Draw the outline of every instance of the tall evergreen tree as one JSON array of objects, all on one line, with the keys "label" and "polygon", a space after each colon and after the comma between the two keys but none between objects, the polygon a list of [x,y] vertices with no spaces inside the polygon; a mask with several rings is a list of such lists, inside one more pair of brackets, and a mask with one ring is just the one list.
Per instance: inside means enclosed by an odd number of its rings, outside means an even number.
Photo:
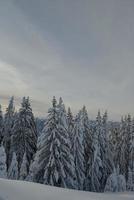
[{"label": "tall evergreen tree", "polygon": [[[62,150],[63,158],[63,162],[66,162],[67,162],[67,167],[66,164],[64,163],[66,172],[66,181],[67,187],[71,188],[75,188],[76,187],[76,183],[75,181],[76,177],[75,174],[75,170],[74,159],[72,151],[72,143],[68,129],[68,123],[67,116],[65,108],[65,106],[61,97],[60,96],[59,103],[57,106],[58,112],[58,121],[59,135],[61,132],[61,136],[63,133],[64,141],[66,149],[64,151],[64,146]],[[64,159],[65,153],[66,155],[66,161]],[[62,136],[61,138],[61,143],[62,141]],[[62,147],[62,142],[61,145]]]},{"label": "tall evergreen tree", "polygon": [[26,153],[24,153],[23,158],[23,159],[20,170],[20,178],[18,179],[23,180],[25,180],[26,179],[28,175],[28,171],[29,165],[27,158]]},{"label": "tall evergreen tree", "polygon": [[84,140],[83,138],[84,152],[84,160],[85,176],[86,176],[84,185],[84,189],[89,190],[89,186],[88,173],[90,167],[91,169],[91,164],[92,148],[92,132],[89,124],[89,120],[87,111],[85,106],[84,105],[81,111],[82,119],[83,130],[83,134]]},{"label": "tall evergreen tree", "polygon": [[131,116],[129,115],[128,114],[127,123],[128,121],[127,126],[128,137],[127,146],[128,147],[127,151],[128,149],[127,154],[127,158],[125,159],[128,159],[127,164],[127,189],[131,191],[134,191],[134,119],[132,120],[131,121]]},{"label": "tall evergreen tree", "polygon": [[13,180],[17,180],[18,178],[18,164],[16,156],[15,152],[14,154],[13,152],[12,161],[9,168],[8,173],[8,178]]},{"label": "tall evergreen tree", "polygon": [[134,154],[132,152],[132,154],[130,153],[132,149],[133,149],[131,144],[132,140],[132,130],[131,121],[131,117],[129,114],[128,116],[123,119],[122,117],[120,132],[120,141],[118,145],[117,152],[116,160],[118,160],[118,163],[120,167],[120,173],[124,175],[127,181],[128,177],[128,170],[130,166],[129,167],[130,160],[131,162],[131,166],[133,161],[131,159],[133,158],[129,158]]},{"label": "tall evergreen tree", "polygon": [[72,169],[72,158],[70,154],[69,137],[67,132],[65,112],[64,106],[61,99],[57,107],[57,104],[55,97],[54,96],[52,103],[52,108],[50,108],[48,112],[48,116],[45,122],[43,133],[45,137],[42,136],[43,141],[40,143],[39,148],[36,154],[34,162],[32,165],[32,168],[31,172],[33,180],[39,182],[55,186],[64,187],[68,187],[73,188],[73,177],[74,177]]},{"label": "tall evergreen tree", "polygon": [[31,160],[33,160],[33,157],[36,151],[37,135],[36,127],[33,112],[32,114],[32,109],[30,104],[29,99],[24,97],[22,103],[22,105],[16,118],[14,124],[13,129],[13,133],[12,144],[14,148],[14,152],[16,153],[17,157],[19,172],[20,174],[20,170],[23,159],[24,154],[26,154],[26,158],[28,163],[28,172]]},{"label": "tall evergreen tree", "polygon": [[131,125],[130,124],[130,123],[129,124],[129,125],[130,127],[131,126],[128,130],[129,135],[128,136],[128,165],[131,171],[133,171],[134,169],[134,120],[133,118],[132,122],[130,119],[130,116],[128,116],[129,122],[130,122],[130,120],[131,122],[131,124]]},{"label": "tall evergreen tree", "polygon": [[0,146],[0,178],[7,178],[7,172],[6,159],[6,153],[4,147],[2,146],[4,145]]},{"label": "tall evergreen tree", "polygon": [[99,138],[100,132],[102,131],[101,129],[101,125],[102,119],[100,113],[100,111],[99,111],[97,116],[95,125],[93,131],[94,129],[93,136],[92,150],[93,150],[92,156],[90,160],[91,164],[91,169],[89,166],[89,170],[88,175],[90,181],[89,183],[90,187],[90,191],[96,192],[100,192],[101,190],[101,185],[102,175],[103,165],[101,157],[101,150]]},{"label": "tall evergreen tree", "polygon": [[130,191],[134,191],[134,167],[131,171],[130,167],[128,170],[128,175],[127,186],[127,190]]},{"label": "tall evergreen tree", "polygon": [[12,130],[14,122],[14,114],[15,110],[14,103],[14,97],[12,97],[9,102],[8,108],[6,110],[4,121],[4,135],[3,142],[7,156],[7,162],[6,160],[7,165],[7,169],[10,165],[11,161],[11,157],[10,152],[11,142]]},{"label": "tall evergreen tree", "polygon": [[77,182],[77,187],[79,190],[83,190],[84,186],[85,177],[85,173],[84,158],[84,144],[83,146],[84,138],[84,134],[83,136],[84,130],[82,121],[82,117],[81,110],[76,117],[75,122],[73,133],[74,134],[73,138],[74,138],[73,148],[73,152],[75,165],[76,174]]},{"label": "tall evergreen tree", "polygon": [[128,177],[128,166],[130,167],[131,165],[131,169],[133,168],[134,160],[133,161],[134,157],[134,152],[133,139],[132,126],[132,122],[131,117],[132,116],[128,115],[126,121],[126,144],[127,142],[126,147],[126,166],[125,173],[126,171],[125,176],[127,181]]},{"label": "tall evergreen tree", "polygon": [[91,148],[92,142],[92,136],[89,124],[89,121],[87,111],[85,105],[81,111],[81,115],[83,128],[83,140],[84,150],[85,162],[86,164],[89,160],[89,158],[92,152]]},{"label": "tall evergreen tree", "polygon": [[67,116],[68,130],[69,135],[71,143],[71,148],[73,144],[73,135],[74,121],[73,116],[71,111],[70,106],[68,109]]},{"label": "tall evergreen tree", "polygon": [[102,181],[101,179],[102,185],[102,191],[103,191],[108,177],[113,171],[114,166],[113,161],[113,155],[111,151],[110,144],[108,138],[108,126],[107,121],[108,119],[107,112],[105,112],[102,119],[102,131],[101,131],[99,136],[100,148],[101,158],[103,166],[102,175]]},{"label": "tall evergreen tree", "polygon": [[111,151],[112,153],[113,151],[113,155],[114,165],[117,167],[119,163],[118,162],[118,156],[117,158],[118,150],[118,145],[120,141],[120,125],[119,123],[115,124],[117,123],[112,123],[112,126],[110,128],[109,143]]},{"label": "tall evergreen tree", "polygon": [[91,154],[91,158],[90,163],[91,161],[91,167],[89,167],[89,178],[91,187],[91,191],[98,192],[103,192],[108,176],[112,173],[114,165],[113,164],[112,154],[109,142],[108,141],[108,136],[107,118],[107,114],[106,111],[102,118],[99,110],[96,120],[96,122],[93,134],[93,138],[92,149],[93,153]]}]

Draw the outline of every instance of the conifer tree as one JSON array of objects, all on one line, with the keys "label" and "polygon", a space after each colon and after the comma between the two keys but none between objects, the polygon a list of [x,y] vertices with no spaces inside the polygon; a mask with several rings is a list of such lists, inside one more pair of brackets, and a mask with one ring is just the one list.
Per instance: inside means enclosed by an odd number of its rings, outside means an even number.
[{"label": "conifer tree", "polygon": [[7,172],[6,159],[6,153],[4,147],[2,146],[4,145],[0,146],[0,178],[7,178]]},{"label": "conifer tree", "polygon": [[131,127],[129,127],[128,134],[129,132],[128,139],[128,166],[132,172],[134,169],[134,118],[131,122]]},{"label": "conifer tree", "polygon": [[12,97],[9,102],[8,108],[6,110],[4,121],[4,132],[3,145],[4,145],[7,157],[7,162],[6,160],[7,165],[7,169],[9,167],[11,162],[11,158],[12,156],[10,155],[11,139],[12,134],[12,130],[14,123],[14,110],[15,112],[14,103],[14,97]]},{"label": "conifer tree", "polygon": [[131,117],[132,116],[128,115],[126,121],[126,150],[125,148],[126,152],[126,164],[125,173],[126,171],[125,176],[127,181],[128,177],[128,169],[130,168],[127,168],[131,166],[131,170],[133,168],[134,158],[134,154],[133,139],[132,126],[132,122]]},{"label": "conifer tree", "polygon": [[71,110],[69,106],[67,116],[68,130],[69,135],[71,143],[71,148],[73,144],[73,135],[74,121],[73,116]]},{"label": "conifer tree", "polygon": [[88,175],[89,183],[90,187],[89,190],[95,192],[100,192],[101,190],[101,185],[102,173],[103,165],[101,157],[101,152],[100,148],[101,149],[99,140],[99,136],[101,131],[101,123],[102,119],[101,118],[100,111],[99,111],[97,116],[95,125],[93,130],[94,130],[93,136],[92,151],[93,151],[92,156],[90,160],[91,164],[91,167],[89,167]]},{"label": "conifer tree", "polygon": [[128,174],[127,186],[127,190],[130,191],[134,191],[134,170],[131,170],[129,167]]},{"label": "conifer tree", "polygon": [[110,128],[109,143],[111,151],[112,153],[113,151],[113,158],[115,167],[116,165],[117,167],[119,163],[118,162],[118,156],[117,158],[118,150],[118,145],[120,142],[120,127],[119,123],[115,124],[116,123],[112,123],[112,126]]},{"label": "conifer tree", "polygon": [[[128,116],[123,119],[122,119],[121,123],[120,134],[120,141],[118,145],[117,151],[117,155],[116,160],[118,160],[118,163],[120,167],[120,173],[124,175],[127,181],[128,177],[128,171],[129,167],[133,165],[133,159],[132,161],[133,152],[132,154],[133,150],[133,145],[131,145],[132,143],[132,126],[131,117],[129,114]],[[131,165],[130,163],[131,161]]]},{"label": "conifer tree", "polygon": [[83,190],[84,186],[85,177],[85,173],[84,158],[84,144],[83,146],[84,137],[83,132],[84,130],[82,122],[82,119],[81,110],[76,117],[75,122],[73,133],[74,134],[73,138],[74,138],[73,148],[73,152],[75,165],[76,174],[77,182],[77,187],[79,190]]},{"label": "conifer tree", "polygon": [[114,167],[113,160],[113,155],[111,151],[110,144],[108,138],[108,128],[107,121],[108,119],[107,112],[105,112],[102,119],[102,131],[100,132],[101,134],[99,135],[100,149],[102,164],[103,164],[102,177],[101,184],[102,182],[102,191],[103,191],[108,177],[112,172]]},{"label": "conifer tree", "polygon": [[[134,118],[133,120],[130,120],[131,116],[130,118],[130,114],[128,117],[129,124],[128,122],[129,125],[128,130],[129,135],[128,136],[128,160],[127,164],[128,168],[127,174],[128,172],[127,177],[127,190],[134,191]],[[130,121],[131,121],[131,125],[130,126]]]},{"label": "conifer tree", "polygon": [[[61,97],[60,96],[59,103],[57,106],[58,112],[58,125],[59,133],[63,134],[65,146],[66,149],[64,149],[64,145],[61,153],[63,157],[63,161],[64,165],[66,172],[66,181],[67,187],[71,188],[75,188],[76,187],[76,183],[75,181],[76,177],[75,174],[75,170],[74,159],[72,151],[71,140],[68,130],[68,123],[67,116],[65,108],[65,106]],[[66,152],[66,161],[64,161],[64,158]],[[61,136],[61,147],[62,145],[62,140],[63,140]],[[68,162],[66,164],[64,162]],[[67,164],[67,166],[65,165]]]},{"label": "conifer tree", "polygon": [[12,144],[14,148],[14,152],[16,153],[17,157],[19,173],[20,173],[20,170],[23,159],[24,154],[26,153],[26,157],[28,164],[28,172],[31,160],[33,160],[33,157],[36,151],[37,138],[37,134],[35,122],[33,112],[32,114],[32,109],[30,104],[29,99],[24,97],[22,103],[22,105],[19,111],[15,120],[13,128],[13,133]]},{"label": "conifer tree", "polygon": [[72,161],[73,161],[70,154],[69,138],[66,125],[67,124],[65,114],[64,106],[61,99],[57,107],[57,103],[55,97],[53,97],[52,106],[53,107],[49,109],[47,119],[46,119],[44,128],[43,133],[45,137],[42,136],[43,141],[40,144],[33,163],[30,171],[32,179],[35,181],[55,186],[73,188],[73,179],[74,177],[72,169]]},{"label": "conifer tree", "polygon": [[84,161],[85,177],[84,188],[85,190],[89,190],[89,186],[88,173],[89,168],[91,168],[91,164],[92,148],[92,134],[91,129],[89,125],[89,120],[87,111],[85,106],[84,105],[81,111],[81,117],[83,129],[83,138],[84,154]]},{"label": "conifer tree", "polygon": [[12,159],[8,172],[8,178],[10,179],[17,180],[18,178],[18,164],[16,156],[16,153],[13,153]]},{"label": "conifer tree", "polygon": [[110,148],[107,135],[108,135],[107,118],[107,113],[105,113],[103,117],[101,117],[100,112],[101,111],[99,111],[97,116],[95,126],[93,130],[93,137],[92,150],[90,162],[91,164],[91,168],[89,165],[89,170],[88,174],[89,184],[91,186],[90,190],[96,192],[103,192],[108,177],[112,172],[114,166],[113,163],[111,148]]},{"label": "conifer tree", "polygon": [[26,153],[24,153],[23,158],[23,159],[20,170],[20,178],[18,179],[23,180],[25,180],[26,179],[28,175],[28,171],[29,165],[27,158]]},{"label": "conifer tree", "polygon": [[119,173],[119,166],[118,168],[113,170],[115,171],[108,177],[104,191],[107,192],[122,192],[126,191],[126,181],[124,176],[120,174]]}]

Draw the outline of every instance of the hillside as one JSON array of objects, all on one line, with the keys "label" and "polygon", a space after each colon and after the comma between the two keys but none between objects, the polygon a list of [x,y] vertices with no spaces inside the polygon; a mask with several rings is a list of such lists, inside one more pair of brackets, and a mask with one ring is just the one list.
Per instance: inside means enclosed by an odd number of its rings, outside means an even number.
[{"label": "hillside", "polygon": [[46,186],[44,185],[27,182],[16,181],[0,179],[0,200],[47,200],[116,200],[132,200],[134,197],[134,193],[115,193],[111,194],[107,193],[103,194],[95,193],[83,192],[65,189],[58,188],[50,186]]}]

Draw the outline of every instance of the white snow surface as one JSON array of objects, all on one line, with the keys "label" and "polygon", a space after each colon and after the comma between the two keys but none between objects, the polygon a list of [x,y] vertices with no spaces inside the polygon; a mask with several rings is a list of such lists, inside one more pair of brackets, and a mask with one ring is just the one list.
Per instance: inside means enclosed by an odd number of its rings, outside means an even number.
[{"label": "white snow surface", "polygon": [[21,181],[17,181],[2,179],[0,179],[0,200],[134,200],[134,193],[126,193],[128,192],[122,193],[106,193],[102,194],[98,193],[94,193],[78,191],[66,189],[57,188],[55,187],[49,186],[33,183]]}]

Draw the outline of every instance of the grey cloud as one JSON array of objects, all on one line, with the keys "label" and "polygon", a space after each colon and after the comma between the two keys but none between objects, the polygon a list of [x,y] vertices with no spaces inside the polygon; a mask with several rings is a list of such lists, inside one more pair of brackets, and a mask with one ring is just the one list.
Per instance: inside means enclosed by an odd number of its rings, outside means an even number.
[{"label": "grey cloud", "polygon": [[109,118],[119,119],[119,116],[128,112],[134,114],[133,106],[134,98],[133,89],[134,81],[133,77],[134,71],[134,45],[133,41],[134,29],[134,1],[118,0],[96,0],[92,1],[88,0],[67,0],[58,0],[54,1],[44,0],[6,0],[0,2],[0,81],[0,87],[1,95],[10,95],[14,94],[17,97],[25,95],[29,95],[33,100],[33,106],[37,115],[44,116],[51,101],[52,95],[62,96],[68,106],[71,106],[75,112],[86,103],[90,116],[95,116],[99,107],[103,110],[108,109],[111,114]]}]

